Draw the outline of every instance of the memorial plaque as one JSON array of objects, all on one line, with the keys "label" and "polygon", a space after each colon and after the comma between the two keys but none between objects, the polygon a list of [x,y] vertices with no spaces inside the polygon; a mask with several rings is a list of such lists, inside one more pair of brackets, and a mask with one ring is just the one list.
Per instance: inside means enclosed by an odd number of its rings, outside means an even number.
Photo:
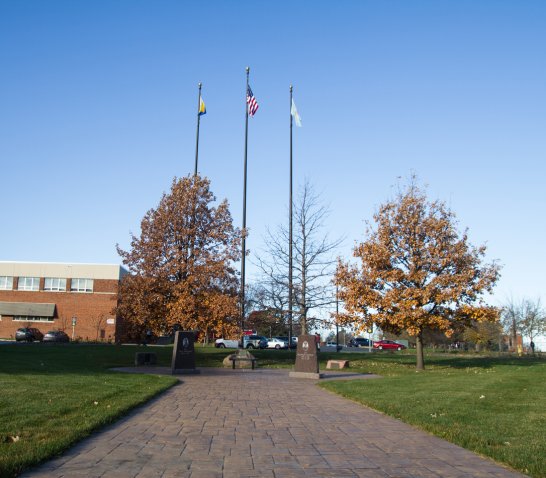
[{"label": "memorial plaque", "polygon": [[195,366],[195,351],[194,347],[195,335],[193,332],[183,331],[176,331],[172,359],[172,374],[199,373]]},{"label": "memorial plaque", "polygon": [[320,378],[319,369],[317,344],[315,335],[302,335],[298,337],[296,360],[294,371],[290,373],[290,377],[315,378]]}]

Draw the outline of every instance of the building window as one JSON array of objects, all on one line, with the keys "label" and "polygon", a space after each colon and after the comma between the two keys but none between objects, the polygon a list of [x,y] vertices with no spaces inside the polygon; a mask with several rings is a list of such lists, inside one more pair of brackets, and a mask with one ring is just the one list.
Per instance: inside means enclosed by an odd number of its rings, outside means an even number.
[{"label": "building window", "polygon": [[93,292],[93,279],[88,279],[76,278],[71,280],[71,291],[74,292]]},{"label": "building window", "polygon": [[11,276],[0,276],[0,290],[12,290],[13,288],[13,277]]},{"label": "building window", "polygon": [[49,317],[29,316],[14,316],[12,321],[25,322],[52,322],[54,321],[53,317]]},{"label": "building window", "polygon": [[37,277],[19,277],[18,284],[18,290],[23,291],[38,291],[39,289],[39,278]]},{"label": "building window", "polygon": [[66,291],[66,279],[60,278],[45,278],[44,285],[44,291]]}]

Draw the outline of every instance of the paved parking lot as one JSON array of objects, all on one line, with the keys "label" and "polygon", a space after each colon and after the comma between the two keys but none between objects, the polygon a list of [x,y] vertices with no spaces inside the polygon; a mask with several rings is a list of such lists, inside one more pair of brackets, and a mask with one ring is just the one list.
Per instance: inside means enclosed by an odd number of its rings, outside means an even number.
[{"label": "paved parking lot", "polygon": [[447,442],[316,387],[313,380],[289,378],[287,370],[258,370],[202,369],[201,375],[181,376],[181,383],[113,425],[85,440],[62,456],[22,475],[29,477],[189,477],[193,478],[240,477],[416,477],[491,478],[523,476]]}]

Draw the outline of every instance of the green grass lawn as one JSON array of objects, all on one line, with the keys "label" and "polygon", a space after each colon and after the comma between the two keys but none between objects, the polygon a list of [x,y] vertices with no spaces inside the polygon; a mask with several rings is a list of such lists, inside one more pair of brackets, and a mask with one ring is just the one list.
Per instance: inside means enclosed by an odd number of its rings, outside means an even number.
[{"label": "green grass lawn", "polygon": [[[489,357],[458,354],[429,355],[426,359],[427,371],[415,373],[415,357],[411,352],[363,354],[320,352],[320,369],[324,370],[329,357],[351,360],[351,371],[381,374],[383,379],[377,380],[320,383],[323,387],[402,420],[476,452],[490,457],[536,478],[545,477],[546,435],[546,359]],[[132,409],[177,382],[172,377],[111,373],[108,368],[133,365],[135,351],[157,352],[159,365],[169,366],[173,347],[149,347],[73,344],[62,345],[38,344],[0,345],[0,476],[12,477],[22,470],[58,454],[94,430],[114,421]],[[253,350],[260,367],[291,368],[296,360],[294,351]],[[225,356],[234,350],[196,346],[198,367],[220,367]]]},{"label": "green grass lawn", "polygon": [[[0,345],[0,477],[10,477],[33,465],[58,454],[96,429],[113,422],[128,411],[176,383],[175,378],[108,372],[109,367],[132,365],[137,347],[124,347],[74,344],[62,345],[36,344]],[[159,350],[162,360],[169,360],[172,349]]]},{"label": "green grass lawn", "polygon": [[415,373],[415,357],[411,355],[383,354],[356,358],[354,354],[351,360],[351,370],[380,374],[385,378],[378,380],[362,380],[320,383],[322,387],[420,428],[477,453],[494,459],[533,477],[546,477],[546,360],[528,357],[516,358],[504,357],[476,357],[471,355],[449,356],[433,356],[426,359],[427,371]]}]

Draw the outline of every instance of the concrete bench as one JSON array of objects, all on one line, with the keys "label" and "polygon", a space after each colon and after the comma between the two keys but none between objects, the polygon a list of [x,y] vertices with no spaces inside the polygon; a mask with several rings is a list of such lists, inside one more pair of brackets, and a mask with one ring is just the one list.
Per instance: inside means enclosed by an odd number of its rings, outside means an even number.
[{"label": "concrete bench", "polygon": [[137,352],[135,355],[135,366],[155,365],[157,362],[157,357],[156,353],[142,352]]},{"label": "concrete bench", "polygon": [[328,359],[326,368],[329,369],[342,369],[349,368],[350,362],[347,360],[329,360]]},{"label": "concrete bench", "polygon": [[229,357],[229,361],[230,359],[232,363],[232,369],[235,369],[235,366],[236,362],[251,362],[251,366],[253,371],[255,368],[255,364],[257,360],[255,357],[247,357],[235,355]]}]

